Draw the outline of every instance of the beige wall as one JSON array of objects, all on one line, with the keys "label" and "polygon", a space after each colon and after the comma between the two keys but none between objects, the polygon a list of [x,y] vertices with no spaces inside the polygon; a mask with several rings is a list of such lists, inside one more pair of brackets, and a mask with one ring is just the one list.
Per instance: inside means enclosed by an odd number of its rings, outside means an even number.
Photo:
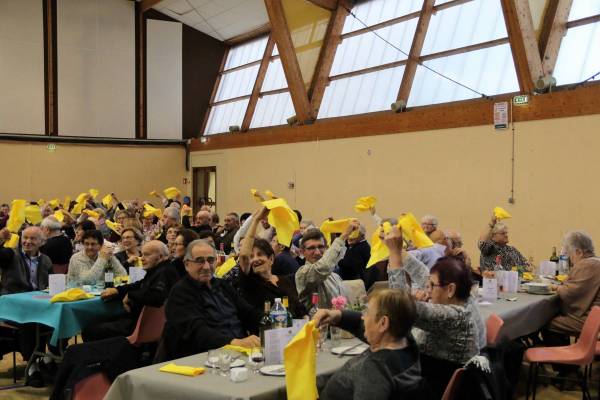
[{"label": "beige wall", "polygon": [[[370,235],[374,226],[367,214],[356,214],[352,207],[358,196],[373,195],[379,199],[378,212],[385,217],[411,211],[419,217],[427,213],[438,215],[441,227],[454,227],[462,232],[467,250],[477,259],[476,239],[489,220],[493,206],[505,207],[514,217],[508,221],[511,242],[528,257],[533,256],[536,263],[550,256],[552,246],[559,246],[563,234],[570,229],[581,228],[591,233],[600,247],[600,227],[598,223],[600,188],[593,180],[599,170],[597,156],[600,145],[600,115],[516,123],[515,205],[509,204],[511,176],[511,130],[495,132],[492,126],[486,126],[334,140],[191,153],[191,165],[195,167],[216,165],[217,169],[217,193],[218,211],[222,214],[231,210],[240,212],[254,210],[256,206],[249,194],[249,188],[269,189],[287,200],[292,207],[300,209],[305,217],[319,223],[326,217],[342,218],[356,216],[366,223]],[[287,188],[287,181],[295,181],[295,191]]]},{"label": "beige wall", "polygon": [[161,190],[170,186],[176,186],[186,192],[186,187],[182,183],[187,174],[185,170],[185,149],[181,146],[124,146],[56,144],[56,151],[48,151],[46,143],[28,143],[0,142],[0,157],[2,164],[2,189],[0,193],[0,202],[8,202],[15,198],[22,198],[31,200],[61,198],[67,195],[73,197],[92,188],[98,189],[102,195],[114,191],[122,200],[136,198],[147,199],[150,190]]}]

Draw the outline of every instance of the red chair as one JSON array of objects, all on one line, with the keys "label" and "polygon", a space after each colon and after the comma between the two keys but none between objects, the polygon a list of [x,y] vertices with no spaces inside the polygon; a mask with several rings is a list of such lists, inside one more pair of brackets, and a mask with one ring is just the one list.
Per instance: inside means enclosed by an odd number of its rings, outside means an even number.
[{"label": "red chair", "polygon": [[72,400],[102,400],[110,388],[111,384],[106,375],[102,372],[98,372],[85,378],[77,383],[76,383],[74,387]]},{"label": "red chair", "polygon": [[529,374],[526,389],[526,399],[529,399],[529,392],[531,380],[533,376],[533,400],[535,399],[537,384],[538,367],[540,363],[550,363],[572,365],[584,367],[584,374],[578,369],[578,375],[579,376],[584,399],[591,399],[587,383],[588,369],[595,356],[598,339],[598,334],[600,330],[600,307],[594,306],[591,310],[583,326],[578,340],[574,344],[566,346],[529,348],[524,355],[524,360],[530,362]]},{"label": "red chair", "polygon": [[134,332],[127,338],[131,345],[138,346],[148,343],[154,343],[159,341],[166,321],[164,309],[164,305],[160,308],[145,306],[139,316]]},{"label": "red chair", "polygon": [[499,337],[500,331],[505,322],[496,314],[491,314],[488,318],[486,322],[486,328],[487,346],[491,346],[495,344]]},{"label": "red chair", "polygon": [[465,368],[456,369],[449,382],[442,396],[441,400],[453,400],[457,399],[459,386],[462,380],[462,376],[465,372]]},{"label": "red chair", "polygon": [[52,267],[52,273],[55,274],[67,274],[68,272],[68,268],[69,264],[53,264]]}]

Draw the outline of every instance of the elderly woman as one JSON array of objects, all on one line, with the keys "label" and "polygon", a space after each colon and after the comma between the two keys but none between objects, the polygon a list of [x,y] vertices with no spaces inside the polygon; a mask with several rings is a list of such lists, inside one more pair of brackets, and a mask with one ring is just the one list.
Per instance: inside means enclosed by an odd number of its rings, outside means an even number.
[{"label": "elderly woman", "polygon": [[495,216],[493,216],[490,222],[479,238],[478,247],[481,253],[480,260],[480,267],[481,271],[492,270],[496,270],[496,259],[500,255],[500,263],[504,270],[511,270],[513,266],[528,266],[528,263],[524,256],[514,247],[508,245],[508,229],[506,225],[498,222]]},{"label": "elderly woman", "polygon": [[295,283],[294,275],[272,275],[272,269],[275,258],[274,252],[269,242],[263,239],[254,239],[259,222],[268,215],[268,210],[264,207],[253,215],[252,221],[246,235],[243,240],[238,261],[241,272],[238,276],[240,294],[256,309],[263,310],[265,301],[269,301],[273,305],[275,298],[289,297],[289,310],[294,318],[301,318],[308,313],[303,304],[299,301]]},{"label": "elderly woman", "polygon": [[183,228],[179,223],[168,228],[166,232],[166,236],[167,244],[171,257],[174,257],[175,253],[175,241],[177,237],[180,233]]},{"label": "elderly woman", "polygon": [[135,267],[138,260],[141,256],[141,252],[140,247],[142,243],[143,239],[142,235],[138,229],[129,227],[121,230],[121,246],[123,250],[114,254],[124,268],[129,272],[129,267]]},{"label": "elderly woman", "polygon": [[113,254],[112,248],[108,246],[103,246],[104,242],[102,234],[99,230],[89,230],[82,233],[83,250],[73,255],[70,259],[68,273],[68,278],[70,282],[76,282],[79,284],[95,284],[99,281],[103,281],[104,274],[106,270],[112,271],[116,276],[127,275],[127,271],[123,267],[119,261]]},{"label": "elderly woman", "polygon": [[430,215],[424,215],[421,220],[421,226],[429,238],[435,243],[445,245],[445,236],[442,230],[438,229],[438,221],[436,216]]},{"label": "elderly woman", "polygon": [[470,297],[472,282],[471,272],[461,259],[453,257],[441,257],[434,265],[428,274],[426,265],[414,260],[404,265],[407,259],[402,250],[402,233],[395,227],[385,237],[384,242],[390,251],[388,270],[390,287],[395,288],[409,288],[408,279],[413,286],[422,287],[425,283],[426,291],[416,291],[416,320],[414,324],[413,334],[421,353],[421,362],[423,374],[430,384],[435,395],[441,396],[455,369],[460,367],[472,357],[478,354],[486,343],[485,326],[475,303]]},{"label": "elderly woman", "polygon": [[353,399],[387,400],[393,398],[414,398],[425,393],[425,384],[420,372],[419,354],[416,344],[410,336],[410,331],[416,317],[415,303],[407,291],[386,289],[378,291],[372,295],[362,316],[357,311],[319,310],[314,318],[317,325],[329,324],[337,325],[351,332],[369,344],[369,349],[360,355],[351,359],[328,379],[324,388],[322,382],[317,382],[320,389],[320,398],[324,400]]},{"label": "elderly woman", "polygon": [[185,255],[188,244],[199,238],[198,234],[194,231],[190,229],[182,229],[175,239],[174,244],[174,257],[171,262],[177,270],[180,279],[186,275],[185,265],[183,260]]}]

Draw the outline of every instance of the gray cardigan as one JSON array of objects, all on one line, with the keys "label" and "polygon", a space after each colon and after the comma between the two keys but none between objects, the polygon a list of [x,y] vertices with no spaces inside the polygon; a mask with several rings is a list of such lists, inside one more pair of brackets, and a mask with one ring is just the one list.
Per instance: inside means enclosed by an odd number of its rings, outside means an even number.
[{"label": "gray cardigan", "polygon": [[[20,250],[16,249],[0,248],[0,295],[10,294],[30,291],[34,290],[30,282],[30,270],[26,263]],[[38,262],[37,273],[37,290],[42,290],[48,287],[48,275],[52,267],[52,263],[49,257],[40,253]]]}]

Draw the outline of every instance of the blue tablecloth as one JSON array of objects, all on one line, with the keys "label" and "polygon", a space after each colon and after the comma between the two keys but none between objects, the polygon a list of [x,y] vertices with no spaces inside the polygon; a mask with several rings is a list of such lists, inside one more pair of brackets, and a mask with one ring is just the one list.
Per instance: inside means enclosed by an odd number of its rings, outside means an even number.
[{"label": "blue tablecloth", "polygon": [[39,323],[54,328],[50,341],[51,345],[56,345],[59,339],[72,337],[79,333],[84,328],[89,325],[108,320],[124,313],[123,305],[119,300],[104,302],[98,296],[90,299],[71,302],[50,303],[51,296],[44,292],[36,291],[0,296],[0,320],[12,321],[18,323]]}]

